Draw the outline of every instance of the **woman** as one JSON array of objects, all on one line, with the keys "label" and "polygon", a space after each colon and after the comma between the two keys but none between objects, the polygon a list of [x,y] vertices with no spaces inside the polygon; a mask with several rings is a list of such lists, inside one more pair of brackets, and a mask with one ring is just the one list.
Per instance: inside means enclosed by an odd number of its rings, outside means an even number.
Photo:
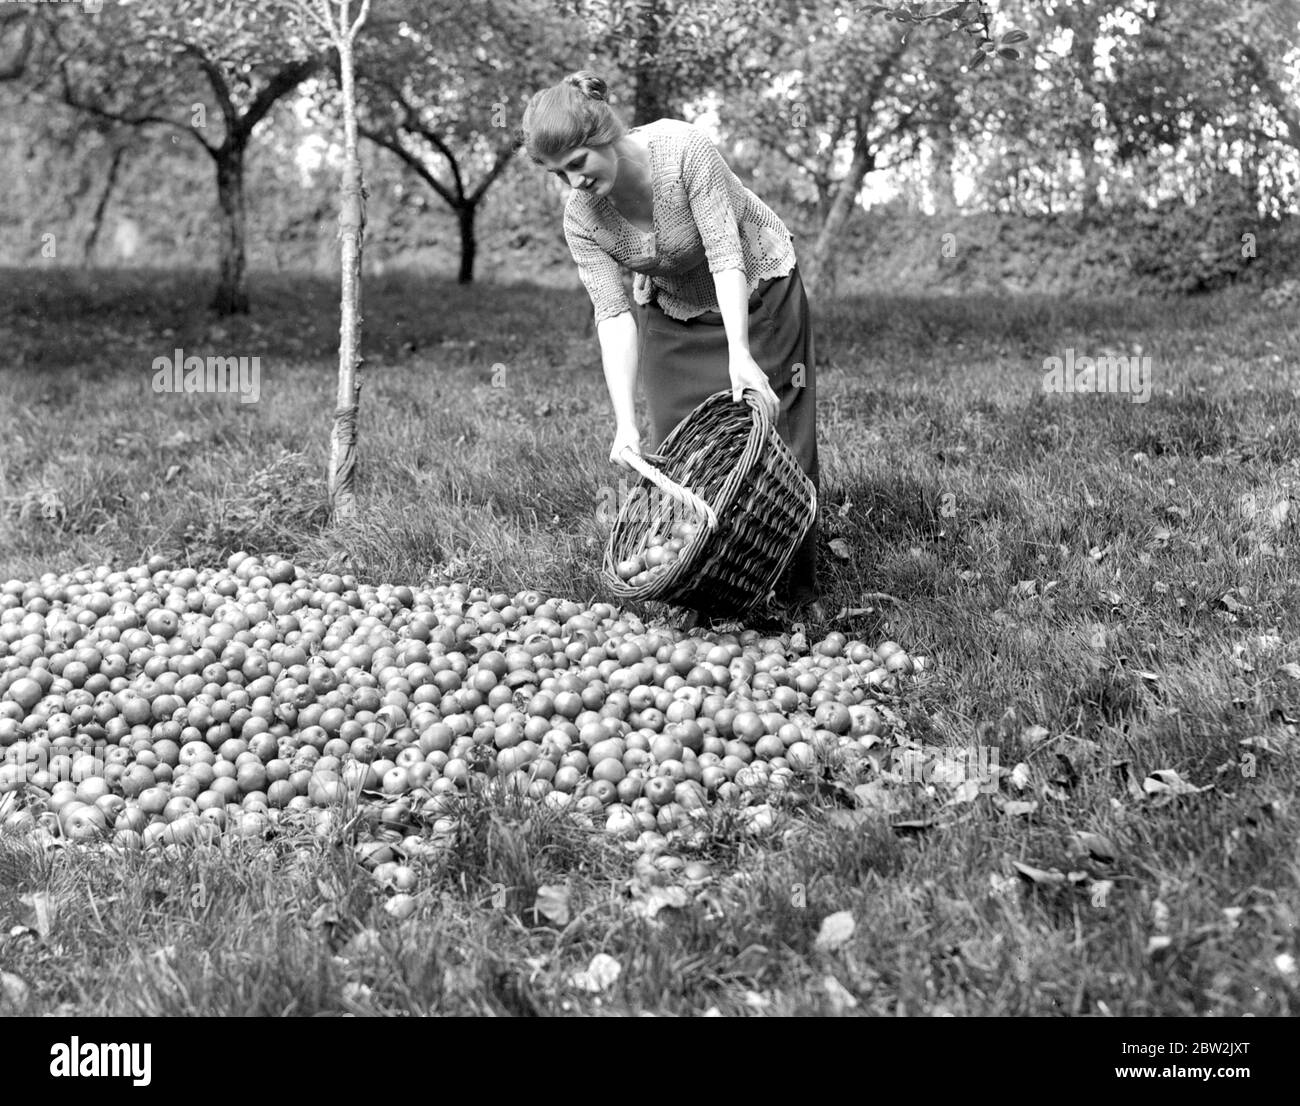
[{"label": "woman", "polygon": [[[790,233],[780,219],[732,174],[706,134],[684,121],[665,119],[627,130],[608,105],[604,80],[584,70],[533,96],[523,116],[522,137],[530,158],[571,185],[564,218],[565,237],[593,304],[604,372],[617,424],[609,459],[620,464],[623,449],[641,450],[633,405],[638,374],[644,381],[655,450],[687,414],[712,393],[729,388],[738,402],[743,389],[753,389],[813,484],[818,482],[812,329]],[[825,621],[818,595],[816,521],[777,591],[795,618]],[[635,320],[623,289],[622,268],[634,271]]]}]

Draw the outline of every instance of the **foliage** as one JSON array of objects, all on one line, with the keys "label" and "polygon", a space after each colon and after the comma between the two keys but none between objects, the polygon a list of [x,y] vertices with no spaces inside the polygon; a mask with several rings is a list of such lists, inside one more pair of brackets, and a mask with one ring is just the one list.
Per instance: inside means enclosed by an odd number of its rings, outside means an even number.
[{"label": "foliage", "polygon": [[993,11],[985,0],[960,0],[960,2],[941,4],[939,11],[930,10],[925,4],[918,2],[867,5],[864,10],[873,15],[882,15],[885,20],[895,20],[901,24],[922,26],[928,23],[948,22],[952,25],[945,37],[962,32],[975,41],[975,50],[968,63],[970,69],[975,69],[995,57],[1015,61],[1021,59],[1021,52],[1015,44],[1026,42],[1030,36],[1024,31],[1014,27],[994,38],[992,32]]},{"label": "foliage", "polygon": [[1176,199],[1132,212],[1132,236],[1131,271],[1139,278],[1152,278],[1162,286],[1181,293],[1200,293],[1222,287],[1236,280],[1251,266],[1254,253],[1243,246],[1243,238],[1259,236],[1259,221],[1252,211],[1244,214],[1239,193],[1214,192],[1192,205]]},{"label": "foliage", "polygon": [[762,5],[743,0],[564,0],[563,10],[580,19],[589,47],[588,63],[611,72],[603,73],[632,126],[664,117],[681,117],[684,105],[701,99],[723,96],[738,88],[734,60],[763,28]]}]

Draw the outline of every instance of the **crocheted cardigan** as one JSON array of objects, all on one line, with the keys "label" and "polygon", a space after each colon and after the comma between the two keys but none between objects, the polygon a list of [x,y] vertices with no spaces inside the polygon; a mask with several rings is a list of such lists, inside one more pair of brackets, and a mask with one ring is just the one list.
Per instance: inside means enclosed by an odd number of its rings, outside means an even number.
[{"label": "crocheted cardigan", "polygon": [[653,230],[646,234],[628,222],[606,198],[575,189],[568,196],[564,217],[565,236],[582,280],[594,305],[596,323],[630,310],[619,267],[634,271],[633,294],[638,305],[655,300],[665,314],[683,321],[719,307],[711,274],[730,269],[743,269],[751,295],[761,280],[788,275],[796,264],[792,236],[780,218],[736,178],[705,133],[683,120],[664,119],[636,128],[649,147],[653,202]]}]

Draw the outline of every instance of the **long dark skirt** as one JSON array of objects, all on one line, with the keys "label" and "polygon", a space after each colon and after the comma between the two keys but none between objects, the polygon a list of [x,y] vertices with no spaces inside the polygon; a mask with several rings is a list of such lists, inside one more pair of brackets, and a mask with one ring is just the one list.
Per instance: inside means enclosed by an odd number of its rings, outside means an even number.
[{"label": "long dark skirt", "polygon": [[[776,429],[816,487],[819,483],[816,431],[816,388],[813,333],[807,297],[797,268],[786,277],[762,282],[749,300],[749,340],[751,356],[764,371],[780,403]],[[639,364],[651,420],[651,452],[655,451],[676,425],[710,394],[730,388],[728,344],[721,314],[710,311],[685,322],[670,318],[654,303],[639,307]],[[809,600],[818,594],[816,520],[794,557],[784,580],[778,586],[778,597],[787,601]]]}]

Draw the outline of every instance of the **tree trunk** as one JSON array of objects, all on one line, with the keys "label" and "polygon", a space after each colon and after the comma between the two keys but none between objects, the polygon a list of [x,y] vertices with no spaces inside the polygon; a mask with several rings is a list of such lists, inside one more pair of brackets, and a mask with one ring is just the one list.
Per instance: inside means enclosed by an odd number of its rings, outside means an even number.
[{"label": "tree trunk", "polygon": [[834,289],[834,266],[842,235],[866,176],[874,167],[875,154],[868,147],[865,120],[859,119],[855,127],[853,155],[849,170],[839,184],[826,219],[815,241],[810,258],[801,267],[804,282],[811,292],[819,289],[832,293]]},{"label": "tree trunk", "polygon": [[218,284],[212,307],[220,315],[246,314],[249,310],[246,267],[246,211],[244,189],[244,145],[238,141],[229,141],[214,151],[217,167],[218,201],[220,213],[220,251]]},{"label": "tree trunk", "polygon": [[848,171],[837,187],[825,221],[814,244],[811,256],[802,266],[805,284],[812,289],[821,280],[827,293],[834,293],[835,262],[842,234],[851,214],[866,175],[875,168],[875,152],[870,146],[868,127],[886,81],[899,63],[907,48],[906,36],[900,36],[882,59],[870,83],[859,100],[860,107],[852,121],[853,154]]},{"label": "tree trunk", "polygon": [[336,408],[332,433],[328,485],[332,515],[336,520],[355,517],[357,510],[355,490],[359,406],[362,383],[360,346],[361,268],[365,219],[365,196],[358,152],[352,41],[347,33],[347,6],[342,6],[338,47],[345,140],[340,202],[341,302],[340,342]]},{"label": "tree trunk", "polygon": [[949,215],[957,211],[959,206],[956,197],[954,165],[956,157],[956,145],[952,131],[952,125],[948,123],[940,126],[934,135],[932,147],[933,160],[930,183],[936,215]]},{"label": "tree trunk", "polygon": [[939,76],[936,87],[933,112],[933,122],[926,130],[930,138],[930,150],[931,158],[929,180],[930,191],[936,215],[951,215],[958,210],[955,182],[955,166],[957,155],[957,141],[955,125],[959,115],[957,82],[945,71]]},{"label": "tree trunk", "polygon": [[663,89],[663,81],[659,66],[659,37],[661,14],[659,0],[640,0],[638,26],[633,45],[637,53],[635,61],[635,83],[632,126],[640,126],[670,115],[669,105]]},{"label": "tree trunk", "polygon": [[83,245],[83,266],[89,267],[93,265],[96,246],[102,227],[104,216],[117,180],[126,152],[126,146],[117,146],[114,151],[105,180],[104,186],[91,217],[90,227]]},{"label": "tree trunk", "polygon": [[477,211],[477,204],[472,201],[463,202],[457,209],[460,240],[460,264],[457,281],[461,284],[472,284],[477,247],[475,229],[475,222]]},{"label": "tree trunk", "polygon": [[[1103,167],[1096,150],[1097,131],[1091,109],[1088,119],[1083,122],[1078,133],[1078,148],[1084,175],[1080,195],[1080,210],[1086,220],[1095,216],[1100,200],[1100,187]],[[1079,82],[1085,94],[1095,96],[1096,90],[1095,55],[1096,25],[1092,13],[1085,11],[1080,14],[1078,25],[1073,27],[1072,49]]]}]

